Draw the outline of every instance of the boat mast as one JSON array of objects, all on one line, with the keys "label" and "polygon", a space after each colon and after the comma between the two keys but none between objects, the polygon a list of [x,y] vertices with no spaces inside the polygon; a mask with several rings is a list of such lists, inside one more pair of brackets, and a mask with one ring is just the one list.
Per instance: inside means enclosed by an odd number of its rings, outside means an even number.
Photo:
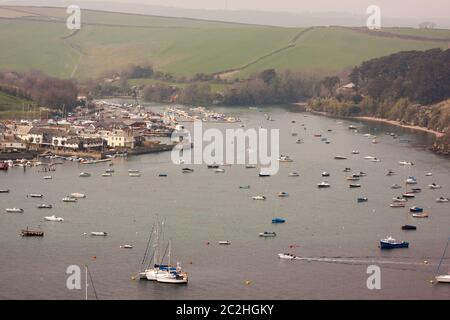
[{"label": "boat mast", "polygon": [[436,272],[436,276],[437,276],[441,265],[446,253],[450,240],[450,237],[449,237],[445,248],[442,256],[438,265]]},{"label": "boat mast", "polygon": [[85,267],[85,300],[88,300],[88,268],[86,264]]}]

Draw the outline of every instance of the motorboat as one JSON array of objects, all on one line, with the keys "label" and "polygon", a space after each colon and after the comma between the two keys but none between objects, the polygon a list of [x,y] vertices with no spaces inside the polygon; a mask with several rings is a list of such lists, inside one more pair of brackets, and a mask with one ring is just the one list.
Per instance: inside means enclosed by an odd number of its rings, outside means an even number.
[{"label": "motorboat", "polygon": [[31,198],[43,198],[43,195],[41,194],[29,194],[28,196]]},{"label": "motorboat", "polygon": [[99,231],[101,232],[92,232],[90,233],[92,237],[93,236],[107,236],[107,232]]},{"label": "motorboat", "polygon": [[157,175],[160,177],[167,177],[168,175],[169,174],[165,173],[162,172]]},{"label": "motorboat", "polygon": [[139,173],[140,171],[136,169],[130,169],[129,168],[128,173]]},{"label": "motorboat", "polygon": [[62,198],[63,203],[64,202],[68,202],[73,203],[77,202],[77,198],[72,197],[68,196],[70,197],[66,197]]},{"label": "motorboat", "polygon": [[220,169],[215,169],[214,172],[217,173],[224,173],[225,171],[225,169],[224,169],[218,168]]},{"label": "motorboat", "polygon": [[417,179],[414,177],[408,177],[405,182],[407,184],[417,184]]},{"label": "motorboat", "polygon": [[440,197],[436,199],[436,202],[441,203],[445,203],[450,201],[450,199],[448,198]]},{"label": "motorboat", "polygon": [[65,220],[61,217],[57,217],[54,215],[50,216],[48,216],[44,217],[44,220],[46,221],[61,222]]},{"label": "motorboat", "polygon": [[278,197],[286,197],[290,195],[286,192],[282,192],[284,191],[278,193]]},{"label": "motorboat", "polygon": [[352,188],[357,188],[361,187],[361,184],[349,184],[349,187]]},{"label": "motorboat", "polygon": [[266,200],[266,197],[262,195],[257,195],[259,196],[253,196],[252,199],[255,200]]},{"label": "motorboat", "polygon": [[364,159],[367,160],[372,160],[377,158],[373,156],[372,156],[365,156]]},{"label": "motorboat", "polygon": [[450,274],[446,275],[439,275],[435,277],[436,281],[440,283],[450,283]]},{"label": "motorboat", "polygon": [[349,125],[348,128],[348,129],[353,130],[357,130],[357,127],[353,125]]},{"label": "motorboat", "polygon": [[434,175],[430,172],[426,173],[425,176],[429,176],[427,177],[432,176]]},{"label": "motorboat", "polygon": [[112,175],[112,173],[104,173],[103,172],[102,177],[111,177]]},{"label": "motorboat", "polygon": [[402,166],[410,166],[415,165],[411,162],[405,161],[399,161],[398,164]]},{"label": "motorboat", "polygon": [[11,191],[8,189],[0,189],[0,193],[8,193]]},{"label": "motorboat", "polygon": [[139,177],[142,175],[139,173],[129,173],[129,177]]},{"label": "motorboat", "polygon": [[412,188],[410,192],[411,193],[421,193],[422,189],[420,188]]},{"label": "motorboat", "polygon": [[219,241],[218,244],[221,245],[229,245],[232,243],[230,241],[226,240],[224,241]]},{"label": "motorboat", "polygon": [[358,173],[353,175],[353,176],[357,176],[362,177],[367,176],[367,173],[361,171]]},{"label": "motorboat", "polygon": [[396,175],[395,174],[395,172],[391,170],[388,170],[387,174],[385,175],[390,176]]},{"label": "motorboat", "polygon": [[127,244],[125,245],[121,245],[120,248],[128,249],[132,249],[134,247],[131,245]]},{"label": "motorboat", "polygon": [[78,175],[81,177],[90,177],[91,175],[92,174],[85,172],[83,172]]},{"label": "motorboat", "polygon": [[413,212],[412,217],[417,218],[428,218],[428,214],[423,212],[419,213],[414,213]]},{"label": "motorboat", "polygon": [[356,155],[356,154],[360,154],[360,152],[356,150],[353,150],[351,153],[351,154]]},{"label": "motorboat", "polygon": [[259,233],[259,237],[275,237],[276,235],[276,233],[274,232],[270,232],[267,231]]},{"label": "motorboat", "polygon": [[52,176],[44,176],[43,178],[44,180],[48,180],[52,179]]},{"label": "motorboat", "polygon": [[359,181],[360,179],[359,175],[354,175],[346,177],[346,180],[353,181]]},{"label": "motorboat", "polygon": [[366,197],[358,197],[357,200],[358,203],[365,202],[369,201],[368,200],[368,198]]},{"label": "motorboat", "polygon": [[6,208],[6,212],[9,213],[23,213],[24,211],[24,209],[18,208]]},{"label": "motorboat", "polygon": [[412,225],[404,225],[400,228],[403,230],[416,230],[417,228],[416,226]]},{"label": "motorboat", "polygon": [[86,195],[81,193],[72,193],[71,192],[70,197],[75,198],[86,198]]},{"label": "motorboat", "polygon": [[433,183],[431,184],[430,184],[427,186],[431,189],[438,189],[442,188],[441,185],[440,185]]},{"label": "motorboat", "polygon": [[239,189],[250,189],[250,185],[245,185],[247,186],[239,186]]},{"label": "motorboat", "polygon": [[295,172],[291,172],[291,174],[290,172],[288,176],[291,177],[298,177],[299,175],[299,173]]},{"label": "motorboat", "polygon": [[190,173],[194,172],[194,169],[190,168],[182,168],[182,173]]},{"label": "motorboat", "polygon": [[398,241],[391,237],[388,237],[388,238],[380,240],[380,248],[383,249],[405,248],[407,248],[409,247],[409,243],[404,241]]},{"label": "motorboat", "polygon": [[400,196],[396,197],[395,197],[392,199],[393,201],[398,203],[399,202],[406,202],[407,200],[406,198],[402,197],[398,197]]},{"label": "motorboat", "polygon": [[36,207],[39,209],[52,209],[52,205],[50,204],[41,204]]},{"label": "motorboat", "polygon": [[338,155],[334,157],[334,159],[339,160],[345,160],[348,158],[343,156]]},{"label": "motorboat", "polygon": [[207,165],[207,168],[210,169],[218,169],[219,167],[219,165],[217,164],[213,164],[211,165]]},{"label": "motorboat", "polygon": [[260,172],[259,175],[261,177],[269,177],[272,175],[270,173],[266,172]]},{"label": "motorboat", "polygon": [[348,167],[344,169],[343,172],[350,172],[351,170],[351,168],[348,168]]},{"label": "motorboat", "polygon": [[325,182],[322,182],[318,184],[318,188],[329,188],[330,186],[330,184],[329,183],[324,181]]},{"label": "motorboat", "polygon": [[256,165],[252,164],[248,164],[244,167],[247,169],[251,169],[256,168]]},{"label": "motorboat", "polygon": [[397,184],[393,184],[391,187],[391,189],[398,189],[403,188],[401,186]]},{"label": "motorboat", "polygon": [[321,176],[322,174],[322,177],[329,177],[330,175],[330,173],[326,172],[322,172]]},{"label": "motorboat", "polygon": [[280,223],[284,223],[287,221],[283,218],[273,218],[272,221],[272,223],[276,224]]},{"label": "motorboat", "polygon": [[410,212],[418,213],[423,212],[423,208],[415,206],[411,207],[410,208]]},{"label": "motorboat", "polygon": [[293,160],[287,155],[280,155],[278,159],[278,161],[283,162],[293,162]]},{"label": "motorboat", "polygon": [[109,169],[105,170],[105,173],[114,173],[115,172],[114,169]]},{"label": "motorboat", "polygon": [[289,253],[279,253],[278,256],[281,259],[292,260],[297,259],[297,256],[294,255]]},{"label": "motorboat", "polygon": [[405,198],[415,198],[415,194],[413,193],[404,193],[402,196]]},{"label": "motorboat", "polygon": [[391,203],[390,206],[392,208],[403,208],[405,207],[405,203],[401,202],[393,202],[395,203]]}]

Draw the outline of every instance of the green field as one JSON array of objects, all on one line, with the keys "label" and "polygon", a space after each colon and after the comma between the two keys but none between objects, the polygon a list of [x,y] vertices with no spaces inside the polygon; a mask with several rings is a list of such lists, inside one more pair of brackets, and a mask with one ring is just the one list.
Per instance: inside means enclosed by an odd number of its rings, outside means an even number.
[{"label": "green field", "polygon": [[31,102],[31,101],[15,97],[5,93],[0,92],[0,119],[7,119],[14,118],[18,116],[23,115],[24,106],[28,106]]},{"label": "green field", "polygon": [[[2,46],[0,53],[0,70],[20,70],[39,69],[56,76],[68,78],[72,76],[79,79],[96,78],[111,70],[120,70],[131,64],[151,64],[158,70],[172,73],[178,76],[191,76],[197,73],[219,73],[233,69],[232,77],[245,77],[252,73],[269,68],[301,70],[321,70],[332,72],[356,65],[365,60],[404,50],[424,50],[438,47],[447,48],[449,43],[424,40],[406,40],[398,38],[386,38],[336,27],[315,28],[295,37],[305,29],[249,25],[187,19],[87,11],[82,11],[82,29],[72,36],[65,25],[66,9],[52,8],[21,8],[16,8],[35,15],[31,17],[2,18],[0,9],[0,39]],[[450,37],[450,30],[392,29],[384,30],[392,33],[416,35],[425,37],[444,38]]]}]

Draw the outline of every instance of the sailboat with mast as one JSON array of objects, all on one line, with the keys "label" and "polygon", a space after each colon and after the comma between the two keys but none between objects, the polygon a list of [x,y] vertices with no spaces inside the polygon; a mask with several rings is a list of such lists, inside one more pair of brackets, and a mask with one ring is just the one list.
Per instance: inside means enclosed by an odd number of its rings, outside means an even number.
[{"label": "sailboat with mast", "polygon": [[188,282],[188,277],[187,273],[183,271],[179,262],[177,262],[177,264],[176,268],[172,267],[171,264],[171,242],[169,239],[168,249],[169,247],[168,258],[168,262],[167,269],[162,272],[158,272],[156,275],[156,281],[159,282],[163,283],[180,284],[187,284]]},{"label": "sailboat with mast", "polygon": [[449,273],[445,275],[439,275],[439,270],[441,266],[442,262],[445,257],[446,252],[450,241],[450,237],[449,237],[443,254],[438,265],[438,269],[437,267],[435,278],[438,283],[450,283],[450,273]]}]

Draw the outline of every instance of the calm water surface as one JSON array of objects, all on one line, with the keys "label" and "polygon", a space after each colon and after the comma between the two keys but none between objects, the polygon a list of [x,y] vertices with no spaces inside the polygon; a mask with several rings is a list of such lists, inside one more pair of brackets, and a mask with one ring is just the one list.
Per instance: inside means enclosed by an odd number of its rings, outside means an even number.
[{"label": "calm water surface", "polygon": [[[266,108],[259,111],[236,107],[230,111],[241,118],[246,128],[280,128],[280,152],[291,156],[295,161],[291,163],[281,163],[279,174],[268,178],[258,178],[258,169],[246,169],[241,165],[225,166],[226,173],[215,173],[204,165],[193,166],[195,173],[181,174],[181,167],[172,163],[169,152],[113,160],[115,172],[112,177],[101,177],[108,164],[84,165],[68,162],[58,167],[51,180],[42,180],[46,173],[39,173],[37,168],[12,168],[7,172],[0,172],[0,188],[11,188],[10,194],[0,194],[0,299],[84,299],[84,290],[66,290],[66,268],[70,265],[89,265],[99,299],[437,299],[450,299],[450,285],[430,285],[450,232],[450,204],[434,202],[438,196],[450,196],[450,161],[418,147],[431,141],[429,136],[386,125],[354,123],[361,129],[356,133],[348,129],[349,121],[341,124],[335,119],[294,112],[281,108]],[[165,219],[165,239],[172,239],[173,259],[179,260],[189,274],[189,284],[184,287],[131,279],[139,268],[155,215]],[[408,175],[416,176],[423,191],[403,209],[390,209],[390,199],[404,191],[389,189],[393,183],[402,184]],[[410,249],[382,251],[378,248],[379,239],[389,235],[410,242]],[[368,290],[366,269],[371,263],[381,266],[381,290]],[[365,171],[368,175],[361,179],[362,189],[349,189],[344,167],[351,167],[354,172]],[[305,257],[338,259],[332,263],[320,261],[285,261],[278,259],[277,254],[286,251]],[[26,226],[43,228],[45,238],[22,238],[18,233]],[[413,219],[407,209],[414,205],[422,206],[431,216],[427,219]],[[75,203],[61,203],[62,197],[73,192],[85,193],[88,197]],[[42,217],[53,214],[63,217],[64,223],[45,222]],[[258,237],[258,233],[266,230],[275,231],[277,238],[263,239]],[[23,214],[5,214],[4,208],[20,207],[26,210]],[[383,132],[395,132],[412,143],[401,143]],[[271,225],[271,219],[277,215],[288,219],[284,225]],[[205,124],[205,127],[238,128],[241,124]],[[139,169],[143,175],[139,178],[129,178],[127,169]],[[405,232],[399,228],[405,223],[417,225],[417,231]],[[90,231],[108,231],[108,237],[89,237]],[[331,188],[318,190],[316,185],[325,179],[331,183]],[[36,209],[36,205],[43,202],[53,204],[53,210]],[[378,135],[378,145],[362,135],[369,132]],[[441,190],[429,190],[426,185],[433,182],[443,185]],[[251,195],[266,194],[267,201],[252,201]],[[379,157],[383,162],[375,163],[362,159],[368,155]],[[318,132],[332,142],[328,145],[313,136]],[[44,199],[26,198],[28,193],[43,193]],[[413,167],[399,167],[398,161],[414,161]],[[443,261],[441,273],[449,271],[449,258]],[[218,246],[218,240],[231,240],[231,246]],[[81,178],[77,175],[83,171],[91,172],[91,178]],[[369,197],[368,203],[356,203],[358,196]],[[334,155],[348,155],[348,160],[333,160]],[[276,197],[281,190],[291,195],[286,198]],[[119,248],[124,244],[132,244],[135,248],[128,250]],[[397,174],[391,177],[386,176],[387,169],[393,169]],[[299,171],[300,177],[287,177],[291,171]],[[251,185],[251,190],[239,190],[238,185]],[[263,113],[270,113],[275,121],[267,121]],[[322,171],[330,171],[331,177],[321,178]],[[159,172],[169,173],[167,178],[158,177]],[[349,153],[356,149],[361,152],[358,156]],[[303,144],[294,143],[299,138],[305,139]],[[433,177],[424,176],[429,171],[433,171]],[[292,131],[298,132],[298,138],[291,135]]]}]

